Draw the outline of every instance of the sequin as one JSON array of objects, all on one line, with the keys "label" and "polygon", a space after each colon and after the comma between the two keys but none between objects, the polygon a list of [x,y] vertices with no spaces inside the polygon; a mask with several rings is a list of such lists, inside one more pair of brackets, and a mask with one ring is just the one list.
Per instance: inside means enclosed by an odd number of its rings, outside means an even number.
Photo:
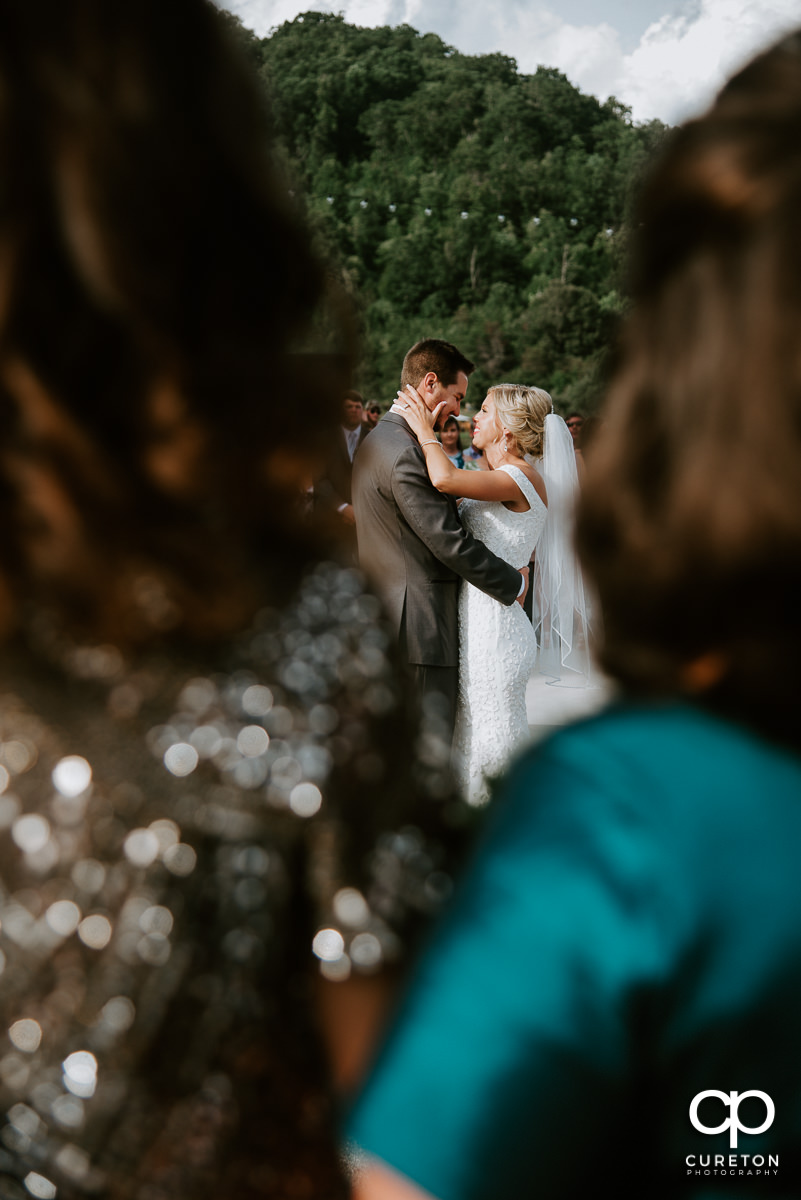
[{"label": "sequin", "polygon": [[190,845],[178,844],[167,849],[164,853],[164,865],[172,874],[181,877],[189,876],[195,868],[197,861],[197,854]]},{"label": "sequin", "polygon": [[[76,646],[50,628],[39,649],[3,665],[0,710],[0,919],[2,940],[0,1006],[8,1032],[0,1063],[6,1117],[0,1120],[0,1151],[30,1195],[55,1186],[59,1200],[121,1192],[176,1200],[238,1194],[242,1181],[224,1173],[248,1144],[246,1114],[273,1098],[252,1150],[252,1186],[269,1200],[300,1193],[342,1200],[348,1192],[335,1158],[330,1102],[314,1077],[297,1071],[313,1043],[303,967],[336,981],[378,969],[399,954],[408,929],[433,909],[450,835],[401,707],[387,634],[358,574],[326,563],[305,576],[291,605],[263,611],[242,638],[214,652],[215,661],[184,670],[155,653],[127,663],[113,647]],[[153,580],[140,582],[137,601],[169,622],[170,600]],[[40,653],[48,662],[47,719],[37,712]],[[412,810],[429,818],[432,835],[411,832]]]},{"label": "sequin", "polygon": [[140,828],[132,831],[125,839],[123,847],[125,855],[135,866],[146,867],[153,863],[159,855],[160,848],[159,841],[155,833],[149,829]]},{"label": "sequin", "polygon": [[84,757],[73,755],[61,759],[52,772],[53,787],[65,797],[77,797],[89,787],[92,779],[92,768]]},{"label": "sequin", "polygon": [[10,1124],[16,1129],[27,1137],[34,1139],[43,1134],[46,1130],[45,1124],[33,1109],[21,1102],[12,1106],[7,1115]]},{"label": "sequin", "polygon": [[77,1146],[69,1144],[62,1147],[55,1156],[55,1163],[60,1172],[77,1181],[81,1180],[90,1173],[90,1158],[88,1154]]},{"label": "sequin", "polygon": [[341,957],[344,951],[345,945],[344,939],[339,931],[334,929],[321,929],[315,936],[312,943],[312,948],[315,955],[322,960],[328,962],[335,961]]},{"label": "sequin", "polygon": [[154,932],[148,934],[137,941],[136,948],[139,957],[146,962],[154,966],[166,964],[171,953],[171,947],[167,938],[162,933]]},{"label": "sequin", "polygon": [[28,854],[34,854],[46,845],[50,836],[50,825],[46,818],[37,814],[27,814],[16,820],[12,827],[12,837],[21,850]]},{"label": "sequin", "polygon": [[180,829],[176,822],[172,820],[163,818],[152,822],[148,828],[151,833],[156,837],[158,844],[160,853],[164,854],[167,850],[176,845],[180,840]]},{"label": "sequin", "polygon": [[20,811],[20,801],[16,796],[9,793],[0,796],[0,828],[6,828],[13,824]]},{"label": "sequin", "polygon": [[39,1200],[53,1200],[57,1194],[56,1186],[47,1178],[35,1172],[30,1172],[25,1176],[24,1183],[26,1188],[32,1196]]},{"label": "sequin", "polygon": [[23,1018],[13,1023],[8,1031],[9,1039],[17,1049],[27,1054],[33,1054],[38,1050],[42,1039],[42,1029],[37,1021],[29,1018]]},{"label": "sequin", "polygon": [[37,756],[36,747],[17,739],[11,739],[2,746],[0,753],[2,760],[12,775],[19,775],[30,769],[35,763]]},{"label": "sequin", "polygon": [[51,1107],[52,1116],[59,1125],[65,1128],[76,1130],[81,1128],[85,1119],[85,1109],[81,1100],[71,1095],[60,1095],[53,1100]]},{"label": "sequin", "polygon": [[199,725],[192,731],[189,738],[190,745],[196,750],[200,758],[214,758],[221,746],[223,738],[218,728],[211,724]]},{"label": "sequin", "polygon": [[139,926],[145,933],[157,933],[166,937],[171,933],[174,923],[173,913],[167,908],[160,905],[147,907],[138,920]]},{"label": "sequin", "polygon": [[90,1098],[94,1094],[97,1085],[98,1065],[95,1056],[87,1051],[77,1051],[69,1055],[62,1064],[63,1081],[66,1088],[77,1097],[84,1099]]},{"label": "sequin", "polygon": [[78,935],[81,941],[88,947],[95,950],[101,950],[110,942],[112,935],[112,926],[108,918],[101,914],[93,914],[83,919],[78,926]]},{"label": "sequin", "polygon": [[192,773],[198,765],[199,755],[195,747],[189,743],[179,742],[168,747],[163,756],[164,765],[174,776],[183,777]]},{"label": "sequin", "polygon": [[371,932],[358,933],[352,940],[349,949],[349,954],[352,962],[366,970],[372,970],[377,968],[381,962],[383,955],[381,944],[378,938]]},{"label": "sequin", "polygon": [[319,788],[310,783],[301,783],[294,787],[290,793],[289,804],[293,812],[302,817],[311,817],[319,811],[322,803],[322,795]]},{"label": "sequin", "polygon": [[116,996],[107,1001],[100,1014],[100,1020],[107,1026],[116,1033],[125,1032],[134,1022],[136,1011],[134,1004],[127,996]]},{"label": "sequin", "polygon": [[363,895],[356,888],[342,888],[335,894],[333,901],[333,909],[336,917],[343,925],[357,929],[365,925],[369,918],[369,908]]},{"label": "sequin", "polygon": [[106,867],[95,859],[84,859],[76,862],[73,866],[71,872],[71,877],[76,886],[87,893],[92,894],[99,892],[103,887],[106,877]]},{"label": "sequin", "polygon": [[269,736],[263,727],[256,725],[250,725],[245,727],[239,732],[236,744],[240,753],[248,757],[257,757],[267,752],[270,742]]},{"label": "sequin", "polygon": [[53,931],[62,937],[66,937],[75,932],[81,920],[81,910],[74,902],[67,900],[55,901],[48,909],[45,916],[46,921]]},{"label": "sequin", "polygon": [[242,710],[252,716],[263,716],[271,710],[273,703],[273,694],[268,687],[258,684],[253,684],[245,689],[242,698]]}]

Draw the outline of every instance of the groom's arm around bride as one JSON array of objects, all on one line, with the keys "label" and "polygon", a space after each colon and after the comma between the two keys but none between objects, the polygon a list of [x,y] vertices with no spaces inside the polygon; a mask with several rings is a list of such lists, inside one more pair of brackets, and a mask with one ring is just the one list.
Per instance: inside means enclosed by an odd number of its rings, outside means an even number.
[{"label": "groom's arm around bride", "polygon": [[[420,445],[396,405],[365,440],[354,463],[353,494],[361,565],[384,603],[402,650],[424,694],[439,693],[444,699],[443,715],[452,730],[455,715],[458,655],[458,585],[461,577],[504,604],[515,602],[521,589],[521,572],[490,552],[461,526],[454,500],[431,486]],[[431,412],[441,403],[440,421],[458,413],[474,365],[451,344],[431,338],[412,347],[403,362],[402,387],[412,383]]]}]

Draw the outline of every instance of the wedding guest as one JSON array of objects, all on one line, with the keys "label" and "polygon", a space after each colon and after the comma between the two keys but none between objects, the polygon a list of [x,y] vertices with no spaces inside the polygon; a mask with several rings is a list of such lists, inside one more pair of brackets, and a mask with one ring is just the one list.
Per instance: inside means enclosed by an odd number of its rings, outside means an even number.
[{"label": "wedding guest", "polygon": [[461,434],[459,423],[455,417],[449,417],[443,424],[440,436],[442,446],[453,465],[460,469],[465,469],[466,464],[462,453]]},{"label": "wedding guest", "polygon": [[342,540],[344,557],[348,562],[355,563],[357,559],[355,517],[352,502],[352,483],[353,461],[361,443],[369,431],[363,423],[364,410],[362,395],[353,389],[345,393],[341,407],[341,424],[331,438],[326,456],[324,469],[314,484],[314,509],[320,519],[334,521],[326,526]]},{"label": "wedding guest", "polygon": [[582,434],[583,436],[584,416],[576,412],[572,412],[565,419],[566,424],[571,434],[573,440],[576,458],[576,463],[579,479],[582,480],[584,472],[584,460],[582,447],[583,441]]},{"label": "wedding guest", "polygon": [[424,914],[448,886],[438,843],[422,831],[448,799],[448,782],[432,745],[422,748],[398,687],[388,632],[355,573],[328,562],[295,511],[299,479],[325,437],[332,437],[351,352],[345,344],[321,365],[286,350],[307,334],[325,279],[271,157],[263,97],[225,35],[218,10],[201,1],[7,0],[0,6],[0,249],[0,404],[2,411],[0,582],[0,1003],[1,1193],[10,1198],[347,1198],[333,1131],[331,1082],[319,1029],[330,1032],[340,1078],[357,1069],[363,1030],[346,998],[370,996],[366,1016],[405,938],[406,915]]},{"label": "wedding guest", "polygon": [[595,1195],[602,1174],[620,1197],[760,1194],[801,1195],[801,1077],[787,1066],[801,1059],[801,872],[801,767],[797,689],[801,660],[801,362],[798,350],[801,298],[801,32],[756,59],[726,86],[709,113],[674,133],[643,194],[636,223],[633,300],[600,431],[589,460],[578,520],[579,550],[601,598],[605,626],[601,663],[622,689],[620,702],[601,715],[559,733],[517,763],[496,806],[492,828],[422,964],[350,1127],[355,1141],[374,1157],[355,1188],[357,1200],[483,1200],[526,1195],[557,1199]]},{"label": "wedding guest", "polygon": [[341,428],[344,435],[349,460],[352,461],[359,443],[363,435],[362,427],[364,419],[364,404],[362,395],[357,391],[351,390],[345,393],[342,406],[342,413]]},{"label": "wedding guest", "polygon": [[582,433],[584,422],[584,416],[576,412],[571,412],[565,419],[566,424],[571,433],[576,448],[581,448]]},{"label": "wedding guest", "polygon": [[381,416],[381,409],[379,403],[373,402],[364,409],[363,428],[364,433],[370,432],[377,424]]}]

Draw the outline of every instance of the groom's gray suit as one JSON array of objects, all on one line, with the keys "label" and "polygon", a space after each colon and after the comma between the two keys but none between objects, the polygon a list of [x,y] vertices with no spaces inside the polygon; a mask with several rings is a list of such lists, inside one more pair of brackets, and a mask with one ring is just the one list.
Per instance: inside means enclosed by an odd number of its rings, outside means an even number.
[{"label": "groom's gray suit", "polygon": [[521,585],[521,572],[496,556],[461,526],[455,501],[434,488],[427,473],[423,453],[401,414],[388,412],[362,444],[354,462],[353,497],[361,565],[381,599],[394,626],[404,656],[414,669],[423,692],[436,691],[445,696],[449,707],[447,718],[452,728],[455,715],[458,657],[458,589],[460,577],[507,605],[516,601]]}]

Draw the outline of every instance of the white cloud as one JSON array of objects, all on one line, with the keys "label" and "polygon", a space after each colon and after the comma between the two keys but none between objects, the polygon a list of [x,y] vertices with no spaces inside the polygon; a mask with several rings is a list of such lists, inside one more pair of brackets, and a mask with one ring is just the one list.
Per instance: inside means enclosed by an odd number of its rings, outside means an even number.
[{"label": "white cloud", "polygon": [[631,106],[636,119],[659,118],[673,123],[706,107],[729,75],[781,34],[801,23],[801,0],[702,0],[696,17],[665,17],[649,27],[637,48],[625,58],[619,80],[610,89]]},{"label": "white cloud", "polygon": [[[432,31],[466,54],[500,52],[515,58],[521,71],[532,72],[541,64],[558,68],[579,87],[604,99],[611,94],[631,107],[635,121],[657,117],[671,124],[705,107],[730,73],[781,33],[801,23],[801,0],[663,0],[667,14],[649,26],[632,52],[624,54],[619,31],[603,19],[596,24],[571,24],[545,5],[534,5],[528,0],[498,0],[492,7],[453,0],[305,0],[216,0],[235,13],[260,36],[306,9],[341,13],[353,24],[368,26],[407,23],[422,32]],[[605,8],[598,0],[599,16]]]},{"label": "white cloud", "polygon": [[[619,32],[608,23],[572,25],[545,9],[534,10],[508,1],[483,23],[483,41],[470,45],[470,53],[493,47],[515,56],[522,71],[533,72],[539,63],[559,67],[577,86],[604,99],[610,94],[631,107],[634,120],[657,118],[673,124],[706,107],[729,75],[777,37],[801,23],[801,0],[697,0],[677,13],[666,14],[647,28],[638,45],[628,54],[623,53]],[[460,48],[468,48],[455,34],[453,39]]]},{"label": "white cloud", "polygon": [[553,16],[551,26],[541,39],[517,40],[516,55],[520,70],[532,74],[539,65],[556,67],[584,90],[604,98],[615,90],[606,84],[624,62],[619,33],[608,24],[578,26],[563,22]]},{"label": "white cloud", "polygon": [[250,29],[260,37],[267,36],[273,27],[287,20],[291,20],[302,8],[291,0],[221,0],[215,0],[218,6],[232,12]]},{"label": "white cloud", "polygon": [[[305,0],[247,0],[214,0],[218,5],[234,13],[249,28],[261,37],[267,36],[272,29],[306,11],[333,13],[342,13],[349,23],[364,26],[397,25],[405,22],[413,23],[407,13],[416,7],[413,0]],[[432,25],[424,23],[427,30]]]}]

